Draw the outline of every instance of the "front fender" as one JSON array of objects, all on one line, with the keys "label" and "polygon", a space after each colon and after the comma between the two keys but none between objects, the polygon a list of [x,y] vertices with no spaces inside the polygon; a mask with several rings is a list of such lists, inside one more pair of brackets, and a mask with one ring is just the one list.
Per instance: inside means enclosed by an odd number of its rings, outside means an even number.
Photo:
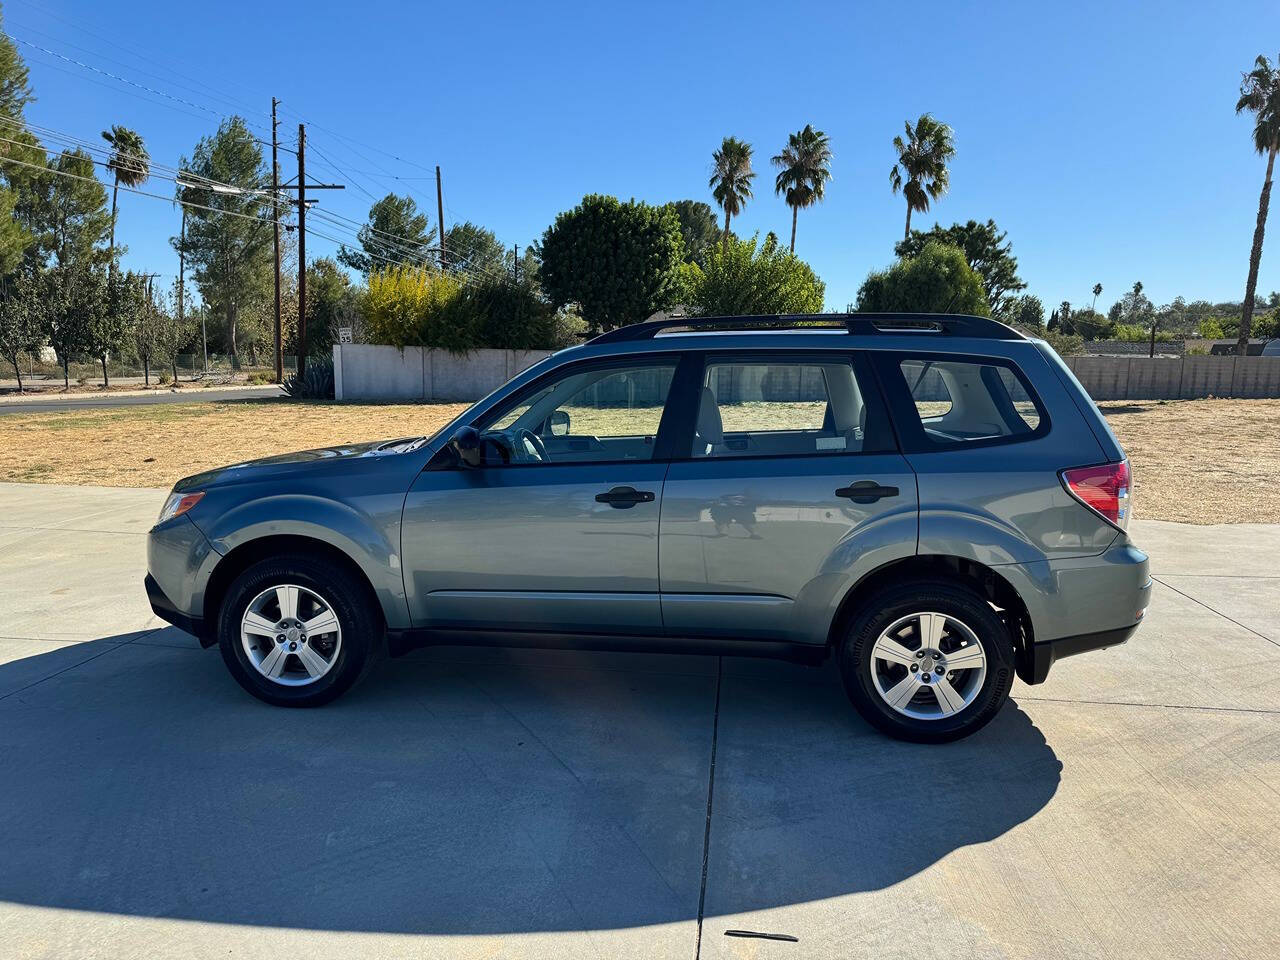
[{"label": "front fender", "polygon": [[[348,503],[312,494],[291,493],[267,496],[247,501],[218,514],[204,531],[219,558],[255,540],[275,536],[305,537],[322,542],[340,551],[358,565],[374,589],[389,628],[395,629],[409,626],[399,548],[400,520],[404,494],[389,494],[371,499],[373,503],[362,502],[360,510]],[[211,555],[207,570],[202,572],[201,593],[207,584],[217,560]]]}]

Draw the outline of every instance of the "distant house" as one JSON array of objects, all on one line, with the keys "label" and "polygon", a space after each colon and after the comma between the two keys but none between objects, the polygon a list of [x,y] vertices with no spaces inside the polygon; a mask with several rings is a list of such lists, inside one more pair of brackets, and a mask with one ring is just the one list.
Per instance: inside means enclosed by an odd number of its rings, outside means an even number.
[{"label": "distant house", "polygon": [[[1203,341],[1203,345],[1207,347],[1210,355],[1219,356],[1228,356],[1236,354],[1237,339],[1232,339],[1209,340]],[[1264,346],[1269,340],[1260,338],[1253,338],[1248,341],[1246,356],[1261,356]]]}]

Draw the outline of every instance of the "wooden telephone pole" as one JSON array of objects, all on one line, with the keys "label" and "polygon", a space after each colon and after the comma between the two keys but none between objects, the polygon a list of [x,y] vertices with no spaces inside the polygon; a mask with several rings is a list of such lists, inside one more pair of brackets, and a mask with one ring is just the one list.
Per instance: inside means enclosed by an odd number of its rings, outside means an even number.
[{"label": "wooden telephone pole", "polygon": [[438,223],[440,258],[441,271],[446,269],[445,228],[444,227],[442,193],[442,182],[440,166],[436,164],[437,199],[438,211]]},{"label": "wooden telephone pole", "polygon": [[278,184],[276,190],[298,190],[298,198],[295,202],[298,209],[298,223],[297,227],[299,255],[298,274],[298,351],[296,373],[300,379],[304,374],[307,349],[306,316],[306,265],[305,242],[306,230],[307,190],[344,189],[344,185],[332,184],[307,184],[305,176],[305,125],[300,122],[298,130],[298,147],[297,151],[298,165],[297,183],[291,184]]},{"label": "wooden telephone pole", "polygon": [[283,382],[282,334],[282,315],[281,302],[279,205],[277,201],[279,188],[278,146],[277,135],[277,108],[279,101],[272,97],[272,201],[274,268],[274,336],[275,358],[275,379],[278,384]]}]

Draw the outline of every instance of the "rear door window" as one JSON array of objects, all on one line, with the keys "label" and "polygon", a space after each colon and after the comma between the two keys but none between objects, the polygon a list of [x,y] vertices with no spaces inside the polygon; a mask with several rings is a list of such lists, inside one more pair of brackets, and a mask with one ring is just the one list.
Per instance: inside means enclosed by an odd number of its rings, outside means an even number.
[{"label": "rear door window", "polygon": [[907,428],[918,424],[928,445],[945,446],[1016,441],[1040,435],[1047,430],[1048,422],[1041,404],[1023,375],[1007,360],[914,356],[897,358],[889,375],[909,396],[910,406],[903,404],[903,415],[915,419]]}]

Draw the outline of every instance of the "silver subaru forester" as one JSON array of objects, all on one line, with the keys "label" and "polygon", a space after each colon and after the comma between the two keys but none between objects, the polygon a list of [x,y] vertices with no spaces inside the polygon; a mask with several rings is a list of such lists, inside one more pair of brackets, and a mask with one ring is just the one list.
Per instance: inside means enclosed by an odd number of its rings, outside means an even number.
[{"label": "silver subaru forester", "polygon": [[625,326],[535,364],[432,436],[314,450],[215,469],[178,482],[149,536],[148,594],[155,613],[213,646],[244,689],[271,704],[313,707],[346,692],[379,656],[433,643],[636,649],[780,657],[816,662],[836,656],[852,703],[867,721],[895,737],[924,742],[954,741],[984,726],[1005,703],[1015,676],[1040,684],[1057,658],[1124,643],[1138,627],[1149,601],[1148,560],[1125,533],[1131,511],[1129,463],[1103,417],[1052,347],[988,319],[953,315],[854,315],[678,319]]}]

